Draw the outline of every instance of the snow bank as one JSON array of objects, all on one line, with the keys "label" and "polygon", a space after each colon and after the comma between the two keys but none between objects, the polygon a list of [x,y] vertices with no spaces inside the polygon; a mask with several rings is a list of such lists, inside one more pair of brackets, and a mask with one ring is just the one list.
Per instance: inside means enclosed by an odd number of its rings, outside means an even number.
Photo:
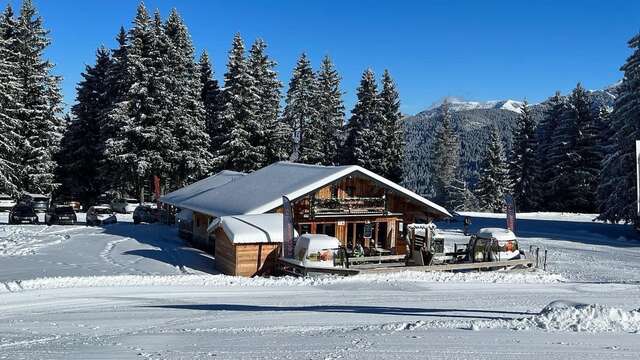
[{"label": "snow bank", "polygon": [[555,301],[547,306],[537,315],[530,317],[507,321],[503,320],[473,321],[470,327],[473,331],[483,328],[508,328],[516,330],[525,330],[538,329],[548,331],[583,332],[619,332],[640,333],[640,309],[630,311],[596,304],[583,304],[564,301]]},{"label": "snow bank", "polygon": [[555,283],[563,280],[561,276],[542,272],[517,273],[499,272],[471,273],[458,273],[420,272],[407,271],[402,272],[379,274],[369,274],[346,277],[331,276],[312,278],[302,278],[289,276],[265,278],[260,277],[252,278],[238,277],[223,275],[169,275],[155,276],[133,275],[75,277],[54,277],[2,283],[0,287],[0,293],[28,290],[67,288],[139,286],[187,286],[210,287],[241,287],[245,286],[260,287],[301,286],[321,286],[341,284],[386,284],[444,282],[514,283]]}]

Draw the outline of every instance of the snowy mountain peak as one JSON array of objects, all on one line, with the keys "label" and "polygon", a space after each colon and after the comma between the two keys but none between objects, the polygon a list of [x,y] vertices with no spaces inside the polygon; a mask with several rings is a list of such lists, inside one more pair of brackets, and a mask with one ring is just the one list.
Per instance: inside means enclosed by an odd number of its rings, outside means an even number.
[{"label": "snowy mountain peak", "polygon": [[446,100],[449,104],[450,110],[455,112],[460,111],[480,109],[501,109],[520,113],[524,102],[522,102],[509,99],[505,100],[495,100],[483,102],[473,101],[467,101],[463,99],[454,97],[447,97],[441,101],[434,103],[429,110],[439,109]]}]

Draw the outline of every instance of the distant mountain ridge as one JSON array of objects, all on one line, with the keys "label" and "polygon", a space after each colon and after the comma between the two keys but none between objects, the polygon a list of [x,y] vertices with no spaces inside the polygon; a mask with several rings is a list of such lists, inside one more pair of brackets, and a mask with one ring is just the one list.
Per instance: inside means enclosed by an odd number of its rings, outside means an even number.
[{"label": "distant mountain ridge", "polygon": [[[461,141],[461,165],[465,179],[474,184],[477,179],[478,171],[485,146],[485,142],[493,125],[497,128],[505,144],[507,150],[511,149],[512,132],[522,108],[523,102],[509,99],[481,102],[447,98],[452,117],[452,124]],[[431,154],[433,141],[437,130],[440,125],[440,116],[442,108],[442,101],[415,115],[404,117],[406,149],[406,158],[404,170],[404,185],[422,195],[433,196],[433,190],[431,184]],[[604,106],[611,109],[616,96],[619,82],[603,89],[589,91],[594,107],[598,108]],[[530,105],[534,119],[538,122],[543,118],[548,103],[548,99],[540,103]]]}]

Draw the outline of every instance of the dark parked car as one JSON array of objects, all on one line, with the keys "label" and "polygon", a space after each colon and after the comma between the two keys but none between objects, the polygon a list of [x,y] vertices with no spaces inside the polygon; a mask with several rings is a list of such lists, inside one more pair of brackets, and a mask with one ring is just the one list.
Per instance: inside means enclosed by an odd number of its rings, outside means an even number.
[{"label": "dark parked car", "polygon": [[48,209],[45,215],[45,222],[47,225],[58,224],[67,224],[72,225],[77,222],[77,217],[75,212],[71,205],[55,205]]},{"label": "dark parked car", "polygon": [[9,224],[19,224],[23,223],[34,224],[38,224],[38,219],[37,215],[34,210],[33,207],[27,204],[18,204],[11,209],[8,220]]},{"label": "dark parked car", "polygon": [[19,200],[19,203],[29,204],[36,212],[46,212],[49,207],[50,202],[50,198],[48,196],[39,194],[23,194]]},{"label": "dark parked car", "polygon": [[136,207],[133,213],[133,218],[134,224],[138,224],[143,222],[148,223],[154,223],[159,221],[160,214],[159,209],[153,208],[147,205],[141,205]]}]

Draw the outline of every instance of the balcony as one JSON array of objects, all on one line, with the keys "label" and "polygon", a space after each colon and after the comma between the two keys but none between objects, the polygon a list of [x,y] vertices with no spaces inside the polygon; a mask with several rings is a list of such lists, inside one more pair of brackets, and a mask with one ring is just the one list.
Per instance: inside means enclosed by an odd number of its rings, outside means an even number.
[{"label": "balcony", "polygon": [[334,215],[338,216],[343,215],[356,215],[360,214],[364,215],[371,214],[384,214],[386,211],[386,197],[355,197],[353,198],[341,198],[319,199],[312,199],[311,208],[311,217],[326,215]]}]

